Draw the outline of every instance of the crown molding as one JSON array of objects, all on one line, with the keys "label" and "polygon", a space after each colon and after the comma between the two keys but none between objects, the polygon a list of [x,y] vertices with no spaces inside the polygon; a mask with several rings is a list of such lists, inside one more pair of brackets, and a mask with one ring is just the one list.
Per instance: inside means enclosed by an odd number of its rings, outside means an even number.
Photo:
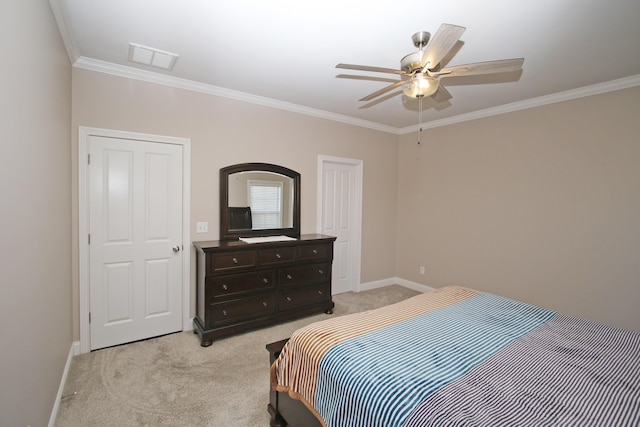
[{"label": "crown molding", "polygon": [[[640,85],[640,74],[632,76],[584,87],[525,100],[455,116],[423,123],[421,127],[424,130],[463,122],[517,111],[546,105],[580,98],[624,89]],[[413,126],[397,129],[400,135],[418,131],[418,124]]]},{"label": "crown molding", "polygon": [[79,51],[74,41],[70,28],[68,17],[66,13],[66,9],[62,7],[59,0],[50,0],[49,3],[60,32],[62,39],[64,45],[71,62],[73,65],[80,56]]},{"label": "crown molding", "polygon": [[[74,67],[177,88],[231,99],[296,113],[399,135],[410,133],[418,131],[418,125],[401,128],[394,127],[321,110],[232,90],[131,67],[124,66],[80,56],[73,63]],[[584,87],[530,99],[423,123],[421,127],[424,130],[507,113],[575,99],[628,88],[640,85],[640,74]]]},{"label": "crown molding", "polygon": [[398,135],[398,128],[330,112],[272,99],[210,85],[153,72],[84,57],[80,57],[73,63],[74,67],[157,84],[231,99],[306,115],[324,119],[372,129]]}]

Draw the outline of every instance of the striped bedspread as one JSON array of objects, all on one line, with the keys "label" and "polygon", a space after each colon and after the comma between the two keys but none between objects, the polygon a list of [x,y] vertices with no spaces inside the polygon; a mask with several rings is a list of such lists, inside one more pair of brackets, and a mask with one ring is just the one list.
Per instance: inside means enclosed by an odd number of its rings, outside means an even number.
[{"label": "striped bedspread", "polygon": [[640,334],[565,315],[498,296],[461,287],[445,287],[379,309],[330,319],[307,326],[295,332],[271,368],[272,387],[302,401],[324,426],[389,427],[447,426],[640,426]]}]

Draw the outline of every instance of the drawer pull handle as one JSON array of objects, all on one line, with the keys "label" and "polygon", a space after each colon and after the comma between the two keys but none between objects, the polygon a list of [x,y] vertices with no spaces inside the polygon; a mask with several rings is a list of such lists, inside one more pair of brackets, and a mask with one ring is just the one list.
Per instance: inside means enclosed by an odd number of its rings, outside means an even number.
[{"label": "drawer pull handle", "polygon": [[228,290],[228,286],[225,284],[223,284],[222,287],[223,290],[226,291]]},{"label": "drawer pull handle", "polygon": [[269,283],[269,279],[267,278],[263,278],[263,283],[267,284]]},{"label": "drawer pull handle", "polygon": [[234,264],[238,264],[238,260],[235,256],[234,258],[233,256],[232,261]]},{"label": "drawer pull handle", "polygon": [[318,252],[317,249],[313,249],[312,251],[314,255],[315,253],[317,256]]},{"label": "drawer pull handle", "polygon": [[290,302],[292,301],[291,297],[287,296],[286,299],[289,303]]},{"label": "drawer pull handle", "polygon": [[266,302],[264,302],[262,303],[264,307],[267,307],[268,305],[268,303]]},{"label": "drawer pull handle", "polygon": [[276,253],[276,257],[277,259],[281,259],[283,257],[278,253]]},{"label": "drawer pull handle", "polygon": [[223,316],[226,316],[227,314],[226,310],[223,310],[222,312]]},{"label": "drawer pull handle", "polygon": [[318,271],[320,275],[324,274],[324,271],[321,269],[319,270]]},{"label": "drawer pull handle", "polygon": [[286,275],[288,276],[286,276],[288,280],[291,280],[292,278],[293,277],[289,274]]},{"label": "drawer pull handle", "polygon": [[323,295],[323,291],[319,290],[316,292],[320,295]]}]

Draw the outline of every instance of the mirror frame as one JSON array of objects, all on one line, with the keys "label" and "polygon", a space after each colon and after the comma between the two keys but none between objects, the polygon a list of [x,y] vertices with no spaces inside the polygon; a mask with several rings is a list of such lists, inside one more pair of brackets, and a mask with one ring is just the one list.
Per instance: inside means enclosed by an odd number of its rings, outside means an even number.
[{"label": "mirror frame", "polygon": [[[225,167],[220,169],[220,240],[236,240],[242,237],[284,235],[296,238],[300,238],[300,174],[295,171],[279,165],[264,163],[243,163]],[[229,176],[234,173],[251,171],[260,172],[269,172],[279,174],[293,179],[293,198],[292,227],[288,228],[248,230],[229,229],[228,206],[228,192]]]}]

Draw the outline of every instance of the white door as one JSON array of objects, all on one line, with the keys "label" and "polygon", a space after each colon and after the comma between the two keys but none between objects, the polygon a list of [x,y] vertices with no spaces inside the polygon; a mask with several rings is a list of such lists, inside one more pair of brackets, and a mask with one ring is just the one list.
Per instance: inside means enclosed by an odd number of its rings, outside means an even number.
[{"label": "white door", "polygon": [[171,144],[96,136],[91,136],[88,144],[89,158],[88,174],[89,180],[89,254],[90,346],[92,350],[182,330],[182,164],[182,146]]},{"label": "white door", "polygon": [[360,278],[360,241],[361,219],[361,162],[347,159],[325,158],[321,157],[319,162],[321,174],[319,185],[321,196],[320,233],[337,237],[334,246],[334,258],[332,274],[332,293],[336,294],[357,290]]}]

